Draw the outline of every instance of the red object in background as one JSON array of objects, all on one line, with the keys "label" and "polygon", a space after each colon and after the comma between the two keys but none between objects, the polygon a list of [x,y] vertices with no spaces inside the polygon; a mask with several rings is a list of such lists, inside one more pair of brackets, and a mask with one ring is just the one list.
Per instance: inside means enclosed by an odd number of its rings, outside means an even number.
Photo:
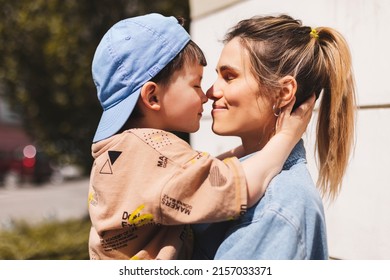
[{"label": "red object in background", "polygon": [[23,160],[23,167],[28,168],[33,168],[35,165],[35,161],[36,163],[35,156],[34,158],[30,158],[24,157]]},{"label": "red object in background", "polygon": [[19,182],[26,182],[41,183],[49,179],[53,171],[48,159],[43,153],[37,151],[37,148],[33,145],[31,140],[24,131],[21,126],[4,124],[0,122],[0,185],[3,183],[6,175],[11,173],[17,176]]}]

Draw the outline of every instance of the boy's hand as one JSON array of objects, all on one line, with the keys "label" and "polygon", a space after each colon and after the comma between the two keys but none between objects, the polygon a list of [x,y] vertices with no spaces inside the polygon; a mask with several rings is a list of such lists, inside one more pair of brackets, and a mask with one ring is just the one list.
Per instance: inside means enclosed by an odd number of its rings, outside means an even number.
[{"label": "boy's hand", "polygon": [[296,97],[287,105],[283,108],[281,113],[277,120],[276,125],[276,133],[281,133],[289,136],[296,141],[298,141],[306,130],[311,118],[315,103],[315,95],[313,94],[312,96],[292,112],[291,112],[295,102]]}]

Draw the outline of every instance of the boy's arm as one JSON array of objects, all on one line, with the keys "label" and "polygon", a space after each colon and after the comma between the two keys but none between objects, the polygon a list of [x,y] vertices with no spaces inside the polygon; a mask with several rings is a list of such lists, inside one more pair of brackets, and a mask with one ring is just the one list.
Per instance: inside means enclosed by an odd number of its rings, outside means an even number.
[{"label": "boy's arm", "polygon": [[233,157],[241,158],[241,157],[245,156],[245,152],[243,146],[241,145],[237,147],[223,153],[217,156],[218,159],[222,160],[226,158]]},{"label": "boy's arm", "polygon": [[279,117],[277,122],[276,133],[269,141],[262,150],[258,152],[251,157],[243,161],[242,164],[247,179],[248,193],[248,206],[251,207],[263,196],[270,181],[275,176],[281,171],[284,163],[294,147],[300,139],[305,131],[310,120],[314,106],[315,100],[314,95],[301,105],[293,112],[291,112],[295,101],[295,99],[287,105]]}]

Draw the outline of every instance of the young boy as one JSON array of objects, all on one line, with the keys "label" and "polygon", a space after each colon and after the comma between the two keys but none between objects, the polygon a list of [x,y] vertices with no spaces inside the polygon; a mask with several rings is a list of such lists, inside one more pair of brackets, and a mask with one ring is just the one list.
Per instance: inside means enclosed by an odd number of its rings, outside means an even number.
[{"label": "young boy", "polygon": [[92,65],[92,72],[98,96],[104,111],[93,141],[92,154],[95,160],[91,173],[88,202],[92,224],[89,243],[90,259],[176,259],[191,258],[192,238],[189,224],[222,221],[236,218],[262,197],[269,182],[281,169],[283,163],[304,132],[310,117],[294,117],[286,114],[278,132],[261,152],[241,164],[235,156],[222,161],[207,154],[193,150],[186,142],[168,131],[177,131],[191,133],[198,130],[204,104],[207,98],[201,88],[203,67],[207,64],[202,52],[175,18],[154,14],[126,19],[115,24],[105,35],[97,48]]}]

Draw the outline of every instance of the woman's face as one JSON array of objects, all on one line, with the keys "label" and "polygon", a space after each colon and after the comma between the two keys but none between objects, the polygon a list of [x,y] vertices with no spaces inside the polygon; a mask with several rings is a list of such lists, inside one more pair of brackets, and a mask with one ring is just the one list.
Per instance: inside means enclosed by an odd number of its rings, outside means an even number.
[{"label": "woman's face", "polygon": [[242,138],[243,142],[248,141],[256,141],[257,144],[267,141],[273,131],[275,123],[275,119],[272,112],[272,104],[265,96],[258,84],[251,71],[249,56],[248,52],[242,46],[238,38],[234,38],[224,46],[216,68],[217,75],[217,79],[213,85],[207,92],[207,97],[214,101],[212,112],[213,122],[212,129],[217,134],[227,136],[237,136]]}]

